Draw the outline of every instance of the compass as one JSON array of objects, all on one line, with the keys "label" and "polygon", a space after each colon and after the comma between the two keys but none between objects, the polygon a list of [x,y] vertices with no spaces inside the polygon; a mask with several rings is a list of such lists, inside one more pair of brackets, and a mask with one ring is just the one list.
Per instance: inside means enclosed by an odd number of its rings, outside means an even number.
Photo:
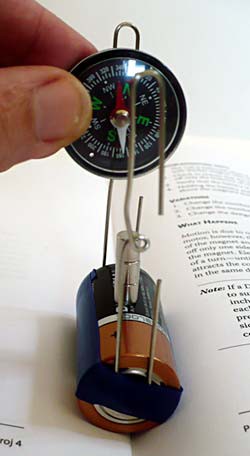
[{"label": "compass", "polygon": [[[93,55],[79,62],[72,70],[72,74],[76,76],[89,92],[92,101],[93,117],[90,127],[84,135],[70,145],[66,149],[73,159],[84,168],[96,174],[109,178],[123,178],[127,176],[128,158],[128,140],[130,132],[130,98],[132,81],[136,74],[149,70],[154,70],[164,78],[166,94],[166,136],[165,159],[169,157],[181,140],[186,125],[186,104],[182,89],[177,79],[171,71],[155,57],[135,49],[114,48]],[[158,152],[158,144],[160,120],[160,98],[159,87],[155,78],[147,75],[138,82],[136,97],[136,130],[135,153],[135,164],[134,175],[140,175],[158,166],[159,161]]]}]

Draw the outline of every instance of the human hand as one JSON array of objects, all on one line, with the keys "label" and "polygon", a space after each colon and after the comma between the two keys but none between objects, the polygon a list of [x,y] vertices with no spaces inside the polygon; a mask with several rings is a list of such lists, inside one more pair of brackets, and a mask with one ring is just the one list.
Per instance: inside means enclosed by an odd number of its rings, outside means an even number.
[{"label": "human hand", "polygon": [[46,157],[75,140],[87,129],[90,123],[92,114],[91,101],[87,92],[77,79],[64,70],[70,68],[79,60],[96,51],[93,45],[51,13],[33,0],[0,0],[0,143],[0,171],[4,171],[15,164],[29,159]]}]

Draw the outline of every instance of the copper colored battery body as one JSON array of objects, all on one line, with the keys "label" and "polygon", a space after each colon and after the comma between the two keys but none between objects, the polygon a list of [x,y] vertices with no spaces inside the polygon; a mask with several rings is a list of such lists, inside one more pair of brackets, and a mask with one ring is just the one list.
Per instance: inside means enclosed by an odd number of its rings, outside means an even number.
[{"label": "copper colored battery body", "polygon": [[[120,369],[124,375],[143,376],[147,383],[147,374],[149,359],[152,324],[150,316],[152,312],[150,308],[151,299],[145,282],[149,283],[153,283],[152,279],[143,271],[141,271],[139,294],[139,306],[137,309],[137,304],[125,307],[125,311],[123,315],[121,344],[120,357]],[[132,433],[145,431],[159,424],[155,422],[134,417],[123,414],[97,404],[91,404],[85,401],[79,400],[79,406],[85,417],[96,426],[100,427],[113,432],[126,433]],[[160,313],[154,360],[153,379],[153,383],[157,384],[161,383],[172,388],[180,389],[180,383],[175,371],[174,362],[171,345],[167,332],[162,311]],[[98,291],[98,280],[94,286],[97,316],[101,316],[98,320],[100,343],[101,361],[106,364],[114,366],[116,346],[117,313],[107,314],[107,302],[101,305],[102,309],[99,308],[101,301],[101,286]],[[114,266],[110,265],[97,271],[97,276],[107,282],[107,276],[110,275],[110,283],[114,275]],[[103,289],[103,298],[105,302],[105,292]],[[101,313],[106,313],[106,317]]]}]

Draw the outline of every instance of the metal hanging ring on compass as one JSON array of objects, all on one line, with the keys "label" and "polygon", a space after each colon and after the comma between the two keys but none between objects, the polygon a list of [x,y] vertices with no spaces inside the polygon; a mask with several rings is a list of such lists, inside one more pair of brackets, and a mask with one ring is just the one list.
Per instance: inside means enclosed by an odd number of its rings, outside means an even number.
[{"label": "metal hanging ring on compass", "polygon": [[[130,131],[130,99],[131,83],[135,75],[149,69],[157,71],[164,79],[166,86],[166,137],[165,160],[169,157],[179,143],[184,132],[186,121],[186,103],[182,89],[176,77],[164,64],[154,57],[138,50],[119,48],[113,48],[90,56],[77,64],[71,71],[81,82],[89,92],[92,100],[93,118],[90,126],[86,133],[66,148],[71,157],[84,168],[93,173],[109,178],[127,178],[128,139]],[[158,147],[160,106],[159,88],[155,79],[149,76],[140,81],[137,88],[136,107],[136,125],[135,164],[134,175],[144,174],[159,165]],[[138,31],[136,35],[138,48]],[[132,26],[128,22],[124,26]],[[115,36],[117,44],[117,30]]]}]

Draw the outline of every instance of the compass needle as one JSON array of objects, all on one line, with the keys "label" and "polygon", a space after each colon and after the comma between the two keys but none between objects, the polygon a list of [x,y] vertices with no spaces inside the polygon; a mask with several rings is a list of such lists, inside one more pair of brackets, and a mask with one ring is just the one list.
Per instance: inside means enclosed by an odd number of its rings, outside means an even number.
[{"label": "compass needle", "polygon": [[127,134],[128,126],[130,125],[126,125],[126,126],[118,128],[117,129],[119,140],[121,148],[123,155],[125,154],[125,151],[127,139]]}]

